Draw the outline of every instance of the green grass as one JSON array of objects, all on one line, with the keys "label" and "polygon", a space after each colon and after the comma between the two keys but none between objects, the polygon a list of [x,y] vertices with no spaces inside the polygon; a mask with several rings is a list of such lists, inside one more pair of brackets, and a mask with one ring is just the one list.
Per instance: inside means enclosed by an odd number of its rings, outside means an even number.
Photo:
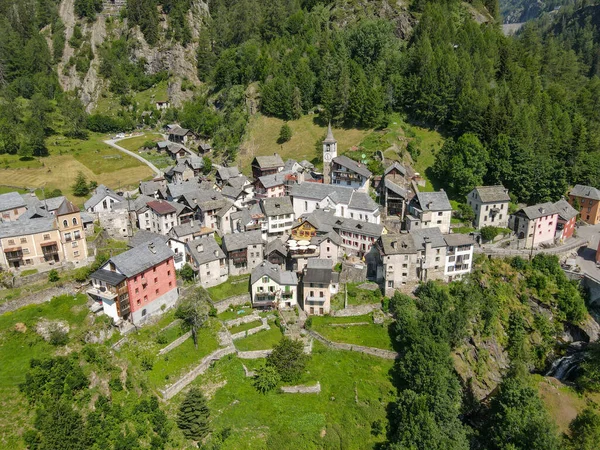
[{"label": "green grass", "polygon": [[[197,379],[195,383],[209,389],[217,383],[228,382],[215,391],[209,401],[212,417],[212,426],[216,431],[230,426],[232,433],[221,448],[225,450],[275,448],[283,450],[335,448],[352,449],[371,448],[384,441],[384,436],[372,436],[371,424],[378,420],[385,421],[387,404],[394,399],[394,391],[389,374],[394,362],[355,353],[330,350],[315,342],[312,355],[301,383],[312,384],[319,380],[322,390],[320,394],[282,394],[275,392],[260,395],[252,385],[252,380],[245,377],[242,364],[255,368],[254,361],[242,361],[232,356],[215,363],[215,368]],[[181,394],[173,400],[180,402]]]},{"label": "green grass", "polygon": [[[0,448],[13,449],[24,448],[24,443],[19,437],[22,432],[30,427],[33,410],[27,407],[25,400],[18,391],[18,384],[24,381],[29,364],[30,358],[40,358],[53,355],[57,349],[44,341],[35,331],[35,324],[42,317],[51,320],[59,319],[67,321],[71,328],[69,335],[73,341],[81,330],[88,312],[86,304],[88,300],[84,294],[76,297],[64,296],[55,298],[49,302],[38,305],[32,305],[11,313],[6,313],[0,316],[0,399]],[[23,323],[28,328],[24,334],[13,330],[16,323]]]},{"label": "green grass", "polygon": [[177,324],[164,331],[159,332],[158,335],[162,337],[167,342],[164,344],[160,344],[166,347],[168,345],[184,334],[184,332],[180,324]]},{"label": "green grass", "polygon": [[[233,308],[233,310],[229,309],[219,314],[218,314],[217,318],[223,321],[226,321],[242,317],[252,313],[253,309],[249,306],[241,306]],[[243,312],[238,314],[239,311],[243,311]]]},{"label": "green grass", "polygon": [[20,273],[20,276],[23,277],[39,273],[37,269],[27,269],[29,270],[25,270]]},{"label": "green grass", "polygon": [[[347,283],[345,286],[348,292],[348,306],[368,304],[380,303],[383,297],[379,289],[372,291],[365,289],[361,289],[357,287],[364,283]],[[340,292],[333,297],[332,302],[332,306],[334,310],[339,310],[344,308],[345,296],[344,286],[340,286]]]},{"label": "green grass", "polygon": [[157,133],[146,133],[141,135],[121,140],[118,143],[118,145],[124,148],[133,152],[136,152],[141,149],[144,144],[148,141],[158,142],[164,140],[163,136]]},{"label": "green grass", "polygon": [[245,331],[261,326],[262,324],[260,320],[256,320],[254,321],[242,324],[229,328],[230,333],[233,334],[239,333]]},{"label": "green grass", "polygon": [[[363,315],[365,316],[343,317],[315,316],[312,319],[312,329],[332,341],[366,346],[388,350],[393,350],[392,342],[388,332],[388,322],[381,325],[372,323],[371,315]],[[368,325],[360,325],[344,327],[333,327],[329,325],[331,324],[359,323],[360,322],[368,322]]]},{"label": "green grass", "polygon": [[[133,102],[138,104],[139,108],[154,107],[154,102],[161,100],[163,101],[168,99],[168,95],[167,91],[168,83],[166,80],[158,83],[147,90],[135,93],[133,97]],[[103,92],[103,94],[98,100],[94,113],[104,114],[114,116],[123,108],[120,104],[120,100],[119,97],[109,92]]]},{"label": "green grass", "polygon": [[475,231],[475,228],[467,226],[461,226],[463,227],[458,227],[452,228],[452,232],[454,233],[463,234],[468,234]]},{"label": "green grass", "polygon": [[[249,292],[249,275],[241,275],[239,276],[230,276],[226,282],[216,286],[208,288],[207,290],[212,300],[215,302],[234,296],[244,294]],[[246,279],[246,282],[242,282],[234,283],[237,281]]]},{"label": "green grass", "polygon": [[156,166],[157,168],[162,169],[175,165],[173,159],[163,153],[158,152],[153,150],[154,151],[146,151],[139,153],[139,155]]},{"label": "green grass", "polygon": [[160,388],[177,380],[186,370],[198,365],[203,358],[218,348],[218,342],[213,330],[206,328],[202,328],[198,334],[198,350],[194,346],[193,340],[190,338],[174,349],[164,355],[156,357],[152,370],[146,372],[149,384],[156,388]]},{"label": "green grass", "polygon": [[13,192],[17,192],[21,194],[29,192],[27,189],[20,188],[16,188],[8,186],[0,185],[0,195],[3,194]]},{"label": "green grass", "polygon": [[263,330],[255,334],[235,341],[234,343],[237,350],[242,351],[264,350],[271,349],[281,340],[282,334],[280,329],[274,323],[270,322],[269,325],[270,326],[269,330]]}]

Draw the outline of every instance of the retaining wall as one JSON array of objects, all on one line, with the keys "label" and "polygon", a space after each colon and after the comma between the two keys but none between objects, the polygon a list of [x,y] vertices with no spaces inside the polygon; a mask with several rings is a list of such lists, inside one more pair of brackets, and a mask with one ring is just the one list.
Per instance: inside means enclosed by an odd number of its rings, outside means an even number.
[{"label": "retaining wall", "polygon": [[228,328],[255,321],[260,319],[260,317],[256,311],[251,314],[246,316],[241,317],[237,319],[232,319],[228,321],[224,322],[225,326]]},{"label": "retaining wall", "polygon": [[237,352],[237,356],[241,359],[256,359],[265,358],[271,354],[273,349],[269,349],[267,350],[245,351],[239,351]]},{"label": "retaining wall", "polygon": [[320,393],[321,389],[320,382],[318,382],[313,386],[300,385],[292,386],[284,386],[280,388],[283,393],[304,393],[302,394],[311,393]]},{"label": "retaining wall", "polygon": [[177,394],[189,384],[198,376],[205,372],[212,362],[216,361],[229,354],[235,353],[235,347],[228,347],[217,350],[209,355],[202,359],[201,363],[185,375],[172,384],[164,388],[159,390],[162,396],[165,400],[169,400]]},{"label": "retaining wall", "polygon": [[3,314],[7,312],[16,310],[22,307],[32,304],[40,304],[49,301],[54,297],[64,295],[76,295],[79,291],[79,285],[74,283],[66,283],[59,286],[55,286],[41,291],[22,296],[13,300],[10,300],[0,305],[0,314]]},{"label": "retaining wall", "polygon": [[563,245],[549,248],[529,249],[511,249],[489,248],[485,248],[475,247],[474,253],[479,254],[484,254],[487,256],[495,258],[502,258],[518,256],[528,259],[531,255],[535,255],[539,253],[559,256],[559,258],[570,255],[574,251],[589,244],[587,240],[580,238],[575,238],[575,239]]},{"label": "retaining wall", "polygon": [[246,303],[251,303],[251,298],[249,293],[236,296],[230,297],[221,301],[217,302],[213,304],[219,314],[227,310],[231,306],[242,305]]},{"label": "retaining wall", "polygon": [[180,345],[184,342],[189,338],[191,337],[192,333],[193,332],[189,331],[188,332],[178,338],[170,344],[165,347],[158,352],[158,355],[162,355],[166,353],[167,353]]},{"label": "retaining wall", "polygon": [[326,345],[331,348],[340,350],[353,351],[371,355],[387,359],[398,359],[399,355],[397,352],[375,348],[351,344],[332,342],[313,330],[308,330],[309,334],[322,343]]},{"label": "retaining wall", "polygon": [[262,325],[251,329],[234,334],[231,335],[231,339],[234,340],[240,339],[257,333],[263,330],[267,330],[270,328],[269,326],[266,318],[262,318]]},{"label": "retaining wall", "polygon": [[373,304],[353,305],[338,311],[332,311],[331,315],[335,317],[340,317],[359,316],[368,314],[375,310],[381,309],[381,303],[374,303]]}]

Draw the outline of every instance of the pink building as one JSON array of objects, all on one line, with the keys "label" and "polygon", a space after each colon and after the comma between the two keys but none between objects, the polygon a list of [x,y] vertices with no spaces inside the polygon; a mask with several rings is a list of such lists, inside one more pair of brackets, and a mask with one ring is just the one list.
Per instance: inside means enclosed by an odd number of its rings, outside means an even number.
[{"label": "pink building", "polygon": [[517,238],[524,241],[523,248],[535,248],[543,244],[550,244],[554,243],[559,214],[558,210],[552,202],[545,203],[527,207],[518,211],[510,217],[509,226],[517,234]]},{"label": "pink building", "polygon": [[558,221],[556,233],[556,238],[563,242],[573,236],[575,229],[577,218],[579,212],[568,203],[564,198],[554,204],[558,211]]},{"label": "pink building", "polygon": [[174,306],[178,298],[178,293],[173,252],[162,239],[155,239],[116,256],[107,261],[102,267],[91,275],[92,288],[87,291],[95,300],[102,302],[104,312],[117,323],[122,320],[128,320],[135,324],[143,323],[147,318]]}]

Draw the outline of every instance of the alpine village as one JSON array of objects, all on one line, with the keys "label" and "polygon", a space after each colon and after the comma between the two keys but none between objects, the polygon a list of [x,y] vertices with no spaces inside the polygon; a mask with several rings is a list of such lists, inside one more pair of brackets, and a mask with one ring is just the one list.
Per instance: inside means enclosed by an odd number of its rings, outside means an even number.
[{"label": "alpine village", "polygon": [[266,449],[288,450],[600,450],[600,0],[0,0],[0,450]]}]

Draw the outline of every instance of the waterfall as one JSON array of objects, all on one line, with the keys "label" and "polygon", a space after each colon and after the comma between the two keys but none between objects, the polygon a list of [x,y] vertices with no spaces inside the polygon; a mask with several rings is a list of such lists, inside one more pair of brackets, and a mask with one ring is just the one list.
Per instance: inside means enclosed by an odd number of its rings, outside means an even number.
[{"label": "waterfall", "polygon": [[553,377],[561,381],[571,381],[579,368],[580,363],[584,360],[585,356],[584,350],[585,346],[585,342],[575,342],[568,347],[566,355],[554,361],[545,376]]}]

